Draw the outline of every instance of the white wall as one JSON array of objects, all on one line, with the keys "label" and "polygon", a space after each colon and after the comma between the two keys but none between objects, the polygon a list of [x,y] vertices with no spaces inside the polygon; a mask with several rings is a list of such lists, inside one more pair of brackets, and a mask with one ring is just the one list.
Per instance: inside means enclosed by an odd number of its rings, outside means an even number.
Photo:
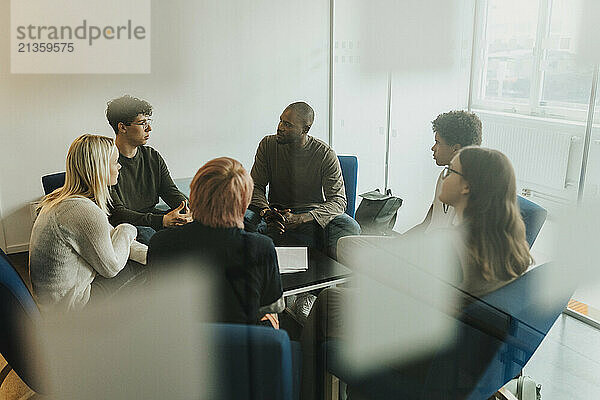
[{"label": "white wall", "polygon": [[440,114],[455,109],[467,109],[469,66],[460,63],[460,53],[456,52],[456,65],[443,70],[398,74],[394,74],[392,84],[392,107],[390,148],[389,185],[398,196],[404,199],[403,205],[399,211],[395,229],[400,232],[404,232],[423,220],[433,200],[436,181],[441,169],[433,160],[431,148],[434,143],[434,135],[431,122]]},{"label": "white wall", "polygon": [[[429,12],[430,2],[418,2],[410,0],[412,14],[403,9],[407,2],[394,5],[399,9],[389,19],[392,34],[397,26],[410,26],[419,28],[403,36],[390,38],[373,35],[386,44],[380,58],[388,60],[392,71],[392,85],[390,131],[389,188],[405,201],[399,211],[395,229],[402,232],[422,221],[433,199],[435,184],[440,168],[436,167],[430,150],[434,140],[431,124],[438,114],[454,109],[467,108],[474,12],[474,0],[440,4],[442,9],[449,7],[448,11],[435,16]],[[382,59],[364,60],[365,54],[373,55],[371,49],[365,49],[364,31],[378,28],[365,20],[364,3],[360,0],[336,0],[335,18],[334,99],[334,146],[338,153],[356,154],[359,158],[359,175],[358,194],[377,188],[383,189],[385,173],[385,140],[387,93],[387,71],[374,69],[370,64],[380,64]],[[433,45],[433,49],[425,50],[416,47],[417,42]],[[447,29],[441,29],[437,21],[444,23]],[[418,35],[429,35],[425,39]]]},{"label": "white wall", "polygon": [[[336,0],[334,18],[334,72],[333,77],[334,89],[333,102],[334,106],[333,119],[333,145],[338,154],[353,154],[357,156],[359,165],[358,194],[378,188],[383,189],[384,185],[385,164],[387,84],[387,74],[368,72],[364,67],[364,50],[361,46],[361,32],[360,28],[363,23],[360,6],[363,0]],[[357,204],[361,201],[358,197]]]},{"label": "white wall", "polygon": [[[258,142],[263,135],[274,132],[281,112],[286,105],[297,100],[306,100],[316,109],[316,121],[310,133],[326,141],[328,121],[329,0],[255,0],[248,2],[233,0],[186,0],[166,1],[152,0],[152,73],[147,75],[10,75],[9,1],[0,3],[0,118],[2,122],[0,153],[2,164],[0,171],[0,213],[8,253],[26,250],[30,234],[29,202],[39,199],[42,194],[40,176],[63,169],[66,152],[73,139],[83,133],[113,134],[104,117],[107,100],[128,93],[150,100],[155,109],[155,121],[149,145],[156,147],[165,158],[174,177],[191,176],[206,161],[217,156],[227,155],[238,159],[250,168]],[[128,59],[107,59],[106,62],[136,62],[135,53]]]}]

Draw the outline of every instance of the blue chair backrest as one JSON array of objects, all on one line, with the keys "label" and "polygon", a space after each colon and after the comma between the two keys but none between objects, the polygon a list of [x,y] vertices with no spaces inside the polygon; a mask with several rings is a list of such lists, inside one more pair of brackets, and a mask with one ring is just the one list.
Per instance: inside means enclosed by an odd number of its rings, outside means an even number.
[{"label": "blue chair backrest", "polygon": [[35,349],[38,343],[35,339],[36,326],[41,321],[41,316],[37,306],[24,282],[12,265],[4,252],[0,249],[0,352],[7,362],[18,375],[29,387],[38,392],[44,392],[43,383],[44,375],[41,371],[41,362]]},{"label": "blue chair backrest", "polygon": [[[292,357],[292,346],[286,331],[266,327],[232,324],[205,324],[211,330],[209,334],[214,338],[215,344],[212,348],[207,350],[214,359],[217,366],[216,388],[219,392],[218,399],[233,399],[250,398],[254,400],[292,400],[299,392],[299,364],[294,368],[294,364],[300,356]],[[296,352],[300,353],[297,347]]]},{"label": "blue chair backrest", "polygon": [[357,180],[358,168],[358,161],[356,156],[350,155],[338,155],[338,159],[340,163],[344,182],[347,201],[346,214],[354,218],[355,214],[356,204]]},{"label": "blue chair backrest", "polygon": [[547,214],[547,210],[546,210],[537,204],[517,195],[517,199],[520,210],[526,229],[526,239],[530,247],[532,247],[545,221]]},{"label": "blue chair backrest", "polygon": [[0,286],[1,286],[7,289],[7,294],[11,294],[18,303],[29,318],[37,321],[40,317],[40,312],[32,296],[21,277],[12,265],[6,254],[0,249]]},{"label": "blue chair backrest", "polygon": [[42,177],[42,183],[44,191],[46,195],[63,186],[65,182],[65,177],[66,173],[64,172],[57,173],[46,175]]},{"label": "blue chair backrest", "polygon": [[[549,288],[544,285],[548,282],[557,281],[548,277],[562,277],[564,273],[556,263],[548,263],[536,267],[518,279],[502,288],[483,297],[481,302],[477,302],[469,311],[476,319],[478,312],[484,311],[483,315],[489,315],[492,311],[503,317],[495,322],[495,327],[505,332],[505,338],[498,341],[498,348],[468,399],[475,399],[488,398],[499,388],[503,386],[520,372],[538,347],[550,329],[567,305],[575,289],[574,282],[564,281],[562,286]],[[472,346],[473,341],[465,344]],[[501,322],[498,327],[497,321]]]}]

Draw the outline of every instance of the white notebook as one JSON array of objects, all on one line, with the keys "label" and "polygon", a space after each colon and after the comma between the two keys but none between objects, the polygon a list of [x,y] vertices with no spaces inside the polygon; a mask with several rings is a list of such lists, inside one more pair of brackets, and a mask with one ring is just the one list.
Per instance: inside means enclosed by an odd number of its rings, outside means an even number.
[{"label": "white notebook", "polygon": [[308,251],[307,247],[276,247],[279,266],[279,270],[281,274],[305,271],[308,269]]}]

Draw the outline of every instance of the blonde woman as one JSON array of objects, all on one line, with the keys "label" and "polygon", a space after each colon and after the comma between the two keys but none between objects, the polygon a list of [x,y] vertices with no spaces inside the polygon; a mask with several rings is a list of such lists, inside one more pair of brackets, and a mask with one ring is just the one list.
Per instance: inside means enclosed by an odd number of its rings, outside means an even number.
[{"label": "blonde woman", "polygon": [[[213,303],[216,307],[212,319],[221,322],[256,324],[265,314],[283,311],[284,307],[277,257],[272,239],[264,235],[244,231],[244,213],[251,199],[253,188],[253,180],[239,161],[226,157],[221,157],[208,162],[198,170],[190,185],[190,207],[193,217],[193,222],[176,229],[162,230],[156,233],[149,242],[148,265],[155,272],[159,270],[178,271],[184,262],[213,281],[215,290]],[[278,325],[277,321],[270,320],[273,327]]]},{"label": "blonde woman", "polygon": [[34,295],[42,311],[69,311],[83,308],[92,297],[106,296],[135,281],[142,273],[144,267],[132,264],[122,272],[130,256],[138,262],[145,263],[147,247],[134,241],[137,231],[132,225],[122,224],[114,228],[108,222],[109,187],[117,182],[120,166],[117,161],[118,153],[113,140],[106,137],[86,134],[79,137],[70,145],[66,161],[66,174],[64,186],[47,195],[42,201],[39,215],[34,224],[31,237],[29,266]]}]

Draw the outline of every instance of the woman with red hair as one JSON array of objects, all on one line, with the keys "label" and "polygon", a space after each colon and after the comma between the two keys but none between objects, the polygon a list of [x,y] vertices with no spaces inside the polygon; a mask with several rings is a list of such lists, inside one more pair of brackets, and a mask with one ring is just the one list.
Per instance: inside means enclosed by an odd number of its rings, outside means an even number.
[{"label": "woman with red hair", "polygon": [[244,213],[251,199],[253,187],[253,180],[239,161],[226,157],[220,157],[208,162],[198,170],[190,185],[190,207],[194,221],[182,227],[160,231],[152,237],[148,252],[148,264],[162,273],[166,271],[176,271],[183,267],[189,267],[207,277],[214,286],[214,321],[255,324],[267,313],[283,311],[284,305],[277,258],[272,240],[264,235],[244,231]]}]

